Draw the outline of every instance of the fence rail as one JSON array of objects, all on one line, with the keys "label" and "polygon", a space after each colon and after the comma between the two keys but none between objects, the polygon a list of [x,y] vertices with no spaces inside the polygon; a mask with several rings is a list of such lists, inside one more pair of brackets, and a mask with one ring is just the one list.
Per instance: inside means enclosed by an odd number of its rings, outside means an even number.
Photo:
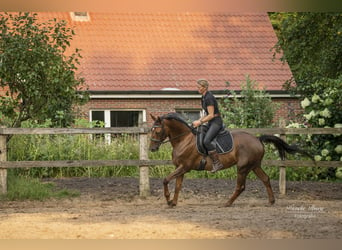
[{"label": "fence rail", "polygon": [[[10,135],[37,134],[112,134],[121,134],[148,133],[149,129],[145,126],[140,127],[130,127],[96,128],[0,128],[0,135]],[[230,131],[242,131],[247,132],[253,134],[277,134],[282,135],[305,134],[342,134],[342,128],[229,128]]]},{"label": "fence rail", "polygon": [[[23,168],[59,167],[90,167],[113,166],[142,166],[146,165],[150,166],[163,165],[173,165],[172,160],[66,160],[62,161],[0,161],[0,169]],[[270,166],[276,166],[280,167],[284,166],[289,167],[341,167],[342,163],[339,161],[323,161],[315,162],[311,161],[291,160],[286,160],[282,161],[278,160],[263,160],[263,165]]]},{"label": "fence rail", "polygon": [[[172,165],[172,160],[152,160],[148,159],[148,140],[147,135],[149,131],[145,123],[143,126],[131,128],[122,127],[112,128],[0,128],[0,193],[7,193],[7,169],[15,168],[52,167],[88,167],[111,166],[140,166],[140,185],[139,187],[141,196],[147,196],[150,194],[149,173],[149,167],[159,165]],[[76,160],[54,161],[7,161],[7,156],[6,137],[9,135],[26,135],[29,134],[33,135],[38,134],[118,134],[139,134],[139,160]],[[285,167],[341,167],[342,162],[338,161],[323,161],[317,162],[293,160],[264,160],[262,164],[280,167],[279,187],[280,193],[285,194],[286,186],[286,176]],[[284,139],[286,135],[303,134],[342,134],[342,128],[254,128],[244,129],[237,128],[228,130],[233,131],[244,131],[253,134],[277,134]]]},{"label": "fence rail", "polygon": [[54,134],[128,134],[147,133],[148,131],[146,127],[116,127],[114,128],[0,128],[0,135],[25,135],[32,134],[30,135],[39,134],[43,135]]}]

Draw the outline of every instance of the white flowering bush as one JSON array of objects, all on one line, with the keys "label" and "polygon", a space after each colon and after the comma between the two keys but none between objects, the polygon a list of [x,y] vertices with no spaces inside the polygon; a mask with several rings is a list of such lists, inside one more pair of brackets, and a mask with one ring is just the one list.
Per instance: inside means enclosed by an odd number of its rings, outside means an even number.
[{"label": "white flowering bush", "polygon": [[[310,96],[305,96],[301,102],[301,105],[305,112],[304,117],[308,126],[313,127],[333,127],[338,128],[342,127],[342,87],[342,77],[338,78],[340,79],[334,80],[329,79],[324,81],[323,80],[319,81],[314,84],[315,92]],[[337,134],[333,135],[312,135],[310,139],[311,146],[315,149],[315,160],[319,161],[322,160],[328,161],[333,160],[338,161],[342,161],[342,139],[341,134]]]},{"label": "white flowering bush", "polygon": [[[311,135],[307,135],[303,134],[305,135],[291,135],[287,136],[287,140],[291,143],[294,143],[300,145],[301,147],[305,147],[312,141],[311,139]],[[303,123],[296,122],[292,122],[285,127],[287,128],[308,128],[308,125]]]},{"label": "white flowering bush", "polygon": [[[311,86],[315,91],[310,93],[303,97],[300,103],[304,111],[303,117],[305,122],[301,123],[292,123],[287,126],[300,128],[307,127],[313,127],[317,128],[322,127],[333,128],[331,127],[342,128],[342,77],[335,80],[330,79],[318,81]],[[314,155],[315,161],[342,161],[342,138],[341,134],[336,134],[332,135],[302,135],[289,137],[289,139],[300,143],[303,147],[310,148]],[[333,169],[325,168],[317,172],[317,179],[337,178],[341,178],[341,169]]]}]

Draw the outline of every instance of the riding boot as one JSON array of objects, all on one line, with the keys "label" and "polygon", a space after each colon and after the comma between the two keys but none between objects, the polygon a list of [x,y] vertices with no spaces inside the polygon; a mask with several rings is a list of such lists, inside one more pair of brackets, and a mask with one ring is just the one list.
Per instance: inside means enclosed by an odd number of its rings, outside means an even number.
[{"label": "riding boot", "polygon": [[223,169],[224,166],[223,165],[220,161],[218,156],[218,152],[217,154],[216,150],[213,150],[208,152],[209,156],[213,162],[213,170],[212,168],[211,173],[214,173],[222,169]]}]

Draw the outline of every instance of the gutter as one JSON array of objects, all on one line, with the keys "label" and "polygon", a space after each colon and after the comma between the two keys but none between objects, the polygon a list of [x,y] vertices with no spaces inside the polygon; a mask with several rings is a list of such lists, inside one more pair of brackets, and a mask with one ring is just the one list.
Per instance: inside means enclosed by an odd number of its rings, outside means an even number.
[{"label": "gutter", "polygon": [[[202,96],[196,91],[192,91],[172,90],[162,91],[158,90],[156,91],[89,91],[90,98],[93,99],[190,99],[198,99]],[[294,96],[285,91],[279,90],[272,90],[266,91],[270,96],[272,98],[292,98],[299,97],[298,95]],[[216,98],[223,98],[227,97],[227,90],[209,90],[214,94]],[[241,90],[236,91],[238,99],[240,96]],[[228,97],[232,97],[231,95]]]}]

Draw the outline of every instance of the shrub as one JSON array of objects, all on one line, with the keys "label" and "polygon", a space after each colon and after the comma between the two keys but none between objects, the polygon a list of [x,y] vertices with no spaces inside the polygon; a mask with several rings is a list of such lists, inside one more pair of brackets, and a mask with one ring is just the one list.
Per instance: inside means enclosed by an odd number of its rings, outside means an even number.
[{"label": "shrub", "polygon": [[[232,128],[236,127],[245,128],[253,128],[272,127],[274,117],[277,106],[273,103],[270,97],[264,89],[260,90],[257,82],[250,79],[249,76],[246,76],[246,82],[241,83],[241,93],[239,98],[236,91],[228,90],[228,94],[226,98],[224,98],[221,104],[221,111],[224,122],[227,126]],[[232,98],[228,97],[232,94]],[[230,83],[227,83],[228,88]]]}]

